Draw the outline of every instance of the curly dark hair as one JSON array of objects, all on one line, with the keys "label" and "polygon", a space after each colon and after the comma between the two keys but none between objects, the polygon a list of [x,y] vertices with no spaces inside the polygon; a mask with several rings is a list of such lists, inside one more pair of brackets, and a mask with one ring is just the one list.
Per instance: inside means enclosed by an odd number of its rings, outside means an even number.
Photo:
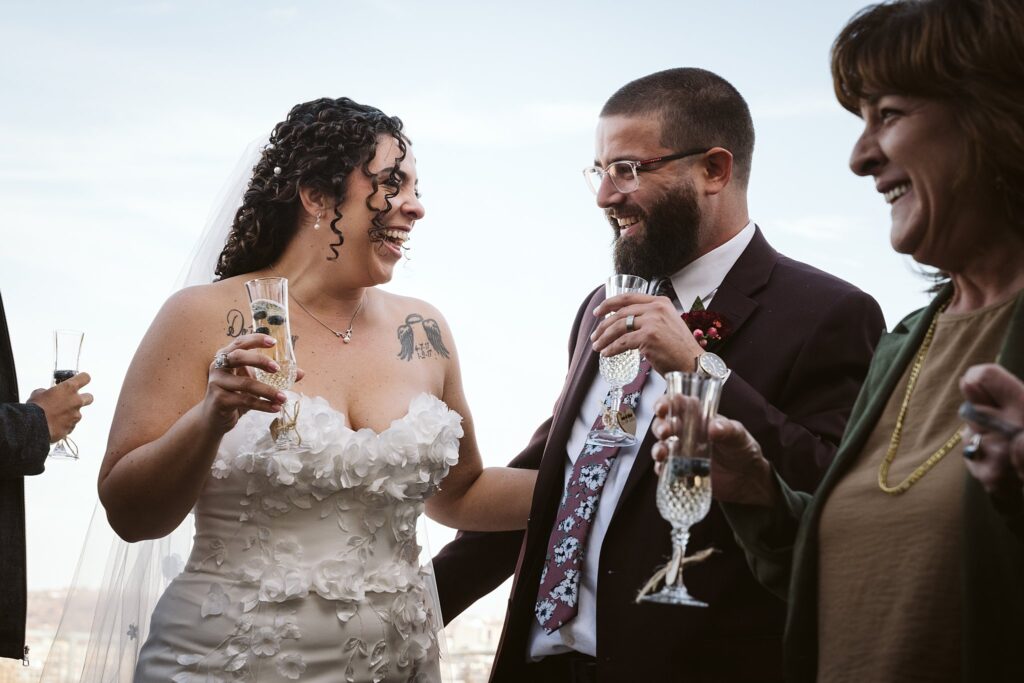
[{"label": "curly dark hair", "polygon": [[[336,260],[344,238],[337,225],[343,215],[337,207],[345,200],[346,182],[350,173],[358,167],[371,181],[373,191],[366,199],[366,206],[374,213],[372,235],[381,240],[384,228],[382,216],[391,209],[390,199],[396,196],[402,180],[398,168],[407,153],[408,140],[402,132],[403,124],[399,118],[388,116],[376,108],[357,103],[347,98],[322,98],[294,106],[285,120],[274,127],[269,141],[256,165],[216,267],[217,280],[265,268],[277,259],[295,234],[301,209],[300,187],[317,189],[335,201],[334,219],[328,224],[338,240],[330,245],[332,253],[327,259]],[[381,183],[368,167],[376,153],[380,135],[392,135],[400,150],[385,182]],[[375,208],[370,200],[377,194],[380,184],[385,185],[384,209]]]}]

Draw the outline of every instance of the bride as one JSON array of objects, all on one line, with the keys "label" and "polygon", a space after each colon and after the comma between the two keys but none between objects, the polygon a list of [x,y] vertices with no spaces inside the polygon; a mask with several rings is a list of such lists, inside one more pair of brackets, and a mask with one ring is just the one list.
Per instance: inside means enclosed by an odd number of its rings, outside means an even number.
[{"label": "bride", "polygon": [[[165,304],[137,350],[122,387],[99,480],[99,494],[112,528],[128,542],[168,535],[194,508],[196,531],[191,557],[157,603],[135,672],[134,681],[439,681],[436,607],[431,577],[419,567],[415,522],[424,509],[434,520],[461,529],[504,530],[525,528],[535,472],[482,467],[451,332],[440,312],[422,300],[386,293],[375,286],[389,281],[407,238],[425,212],[417,193],[415,160],[399,119],[342,97],[298,104],[275,129],[257,162],[216,267],[217,282],[177,291]],[[267,334],[239,329],[239,313],[250,309],[243,282],[256,277],[285,277],[289,280],[291,331],[302,372],[292,397],[254,378],[253,369],[277,370],[263,350],[274,342]],[[269,427],[289,397],[298,403],[298,445],[276,451]]]}]

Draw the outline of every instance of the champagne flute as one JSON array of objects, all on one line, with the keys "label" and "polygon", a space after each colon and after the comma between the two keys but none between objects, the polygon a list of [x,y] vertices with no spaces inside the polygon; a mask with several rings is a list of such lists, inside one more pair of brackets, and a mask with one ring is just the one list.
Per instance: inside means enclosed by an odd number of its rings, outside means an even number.
[{"label": "champagne flute", "polygon": [[[55,386],[73,377],[78,373],[80,352],[84,336],[82,331],[66,329],[58,329],[53,331],[54,345],[54,358],[53,381],[51,386]],[[78,460],[77,446],[68,436],[56,442],[48,457],[61,459]]]},{"label": "champagne flute", "polygon": [[[587,443],[603,446],[625,446],[637,443],[636,436],[622,429],[619,413],[623,396],[622,388],[637,376],[640,366],[640,354],[638,349],[632,349],[610,357],[600,356],[599,363],[600,375],[610,387],[604,415],[604,425],[602,429],[593,430],[588,434]],[[605,287],[606,298],[628,293],[642,293],[647,292],[648,282],[639,276],[620,274],[609,277]]]},{"label": "champagne flute", "polygon": [[673,555],[665,569],[664,585],[661,591],[643,596],[640,600],[664,604],[706,607],[708,604],[691,597],[683,583],[683,569],[690,527],[703,519],[710,509],[712,498],[710,443],[708,437],[708,427],[717,410],[723,384],[721,380],[694,373],[671,372],[666,375],[667,388],[666,395],[672,397],[683,396],[683,407],[677,410],[673,404],[669,417],[674,433],[667,440],[669,455],[663,466],[656,489],[656,505],[661,516],[672,525]]},{"label": "champagne flute", "polygon": [[[247,281],[245,285],[250,302],[254,332],[270,335],[275,339],[276,345],[261,350],[278,364],[280,368],[277,372],[271,373],[259,368],[253,368],[256,379],[283,391],[290,389],[296,380],[297,367],[290,329],[288,307],[288,280],[282,277],[264,277]],[[284,450],[292,446],[302,444],[297,432],[298,403],[289,398],[281,409],[281,415],[271,423],[271,433],[277,450]]]}]

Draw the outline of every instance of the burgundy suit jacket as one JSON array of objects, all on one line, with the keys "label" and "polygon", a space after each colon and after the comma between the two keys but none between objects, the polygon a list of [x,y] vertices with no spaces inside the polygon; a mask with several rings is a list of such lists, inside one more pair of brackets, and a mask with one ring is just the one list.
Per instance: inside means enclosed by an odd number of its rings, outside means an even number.
[{"label": "burgundy suit jacket", "polygon": [[[775,252],[759,230],[720,286],[710,306],[731,324],[732,334],[715,349],[732,370],[720,403],[720,414],[744,422],[778,472],[796,489],[813,490],[833,457],[885,321],[873,298],[846,282]],[[597,592],[597,649],[599,681],[780,681],[785,605],[755,581],[717,503],[702,522],[693,527],[688,552],[714,546],[719,552],[685,572],[689,592],[711,605],[704,609],[634,602],[639,589],[671,553],[670,529],[655,507],[656,478],[649,453],[655,438],[647,433],[630,472],[600,550]],[[603,289],[598,289],[580,306],[570,339],[568,376],[551,416],[511,465],[539,470],[526,532],[483,533],[462,532],[433,559],[446,622],[515,573],[515,579],[500,645],[491,676],[492,683],[528,681],[524,667],[542,565],[563,488],[567,439],[599,365],[588,338],[598,320],[590,313],[604,298]]]}]

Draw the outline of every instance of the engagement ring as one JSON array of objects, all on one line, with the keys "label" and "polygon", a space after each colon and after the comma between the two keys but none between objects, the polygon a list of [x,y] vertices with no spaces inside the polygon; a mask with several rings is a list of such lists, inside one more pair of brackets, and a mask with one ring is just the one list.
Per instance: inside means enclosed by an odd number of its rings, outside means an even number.
[{"label": "engagement ring", "polygon": [[224,352],[218,352],[214,358],[213,365],[214,369],[229,369],[230,367],[228,360],[228,355]]}]

